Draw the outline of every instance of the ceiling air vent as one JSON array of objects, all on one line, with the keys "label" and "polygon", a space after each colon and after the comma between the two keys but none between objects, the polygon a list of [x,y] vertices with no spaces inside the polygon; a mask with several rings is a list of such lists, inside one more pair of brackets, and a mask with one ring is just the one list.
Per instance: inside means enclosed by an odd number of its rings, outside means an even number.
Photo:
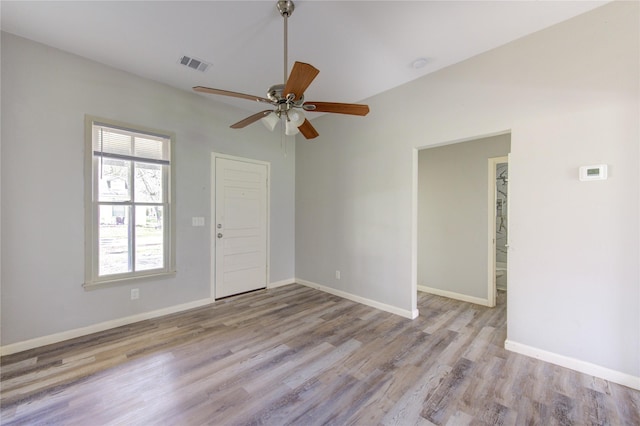
[{"label": "ceiling air vent", "polygon": [[182,56],[177,63],[181,63],[180,64],[201,72],[205,72],[209,68],[211,64],[208,63],[199,59],[187,56]]}]

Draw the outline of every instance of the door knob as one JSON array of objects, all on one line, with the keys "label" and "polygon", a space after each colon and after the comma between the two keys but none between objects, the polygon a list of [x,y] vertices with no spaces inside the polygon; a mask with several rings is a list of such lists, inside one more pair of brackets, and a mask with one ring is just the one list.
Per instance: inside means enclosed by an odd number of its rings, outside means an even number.
[{"label": "door knob", "polygon": [[223,234],[222,233],[218,233],[217,236],[217,238],[222,238],[223,236]]}]

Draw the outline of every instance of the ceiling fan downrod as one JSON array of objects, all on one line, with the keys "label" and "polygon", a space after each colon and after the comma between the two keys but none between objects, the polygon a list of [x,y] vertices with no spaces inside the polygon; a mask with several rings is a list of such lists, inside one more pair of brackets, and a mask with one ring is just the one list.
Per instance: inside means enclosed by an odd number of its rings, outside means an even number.
[{"label": "ceiling fan downrod", "polygon": [[294,10],[295,6],[292,0],[279,0],[276,5],[279,12],[284,19],[284,75],[283,81],[286,85],[288,74],[287,70],[288,66],[288,17],[290,17]]}]

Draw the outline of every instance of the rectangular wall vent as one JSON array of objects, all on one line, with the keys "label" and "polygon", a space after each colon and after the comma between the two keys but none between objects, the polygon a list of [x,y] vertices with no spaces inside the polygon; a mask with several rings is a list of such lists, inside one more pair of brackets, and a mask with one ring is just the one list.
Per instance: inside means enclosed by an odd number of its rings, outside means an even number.
[{"label": "rectangular wall vent", "polygon": [[182,56],[177,63],[181,63],[180,64],[201,72],[205,72],[209,68],[211,64],[208,63],[199,59],[187,56]]}]

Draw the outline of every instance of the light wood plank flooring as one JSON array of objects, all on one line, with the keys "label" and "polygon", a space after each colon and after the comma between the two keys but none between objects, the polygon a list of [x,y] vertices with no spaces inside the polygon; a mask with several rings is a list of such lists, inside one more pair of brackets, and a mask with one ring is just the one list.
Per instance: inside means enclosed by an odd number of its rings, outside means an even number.
[{"label": "light wood plank flooring", "polygon": [[296,284],[242,295],[201,308],[3,357],[1,371],[1,424],[138,425],[243,425],[247,424],[284,425],[379,425],[464,425],[468,424],[547,425],[640,425],[640,392],[504,350],[506,331],[505,293],[500,293],[498,307],[493,309],[419,293],[420,318],[412,321]]}]

